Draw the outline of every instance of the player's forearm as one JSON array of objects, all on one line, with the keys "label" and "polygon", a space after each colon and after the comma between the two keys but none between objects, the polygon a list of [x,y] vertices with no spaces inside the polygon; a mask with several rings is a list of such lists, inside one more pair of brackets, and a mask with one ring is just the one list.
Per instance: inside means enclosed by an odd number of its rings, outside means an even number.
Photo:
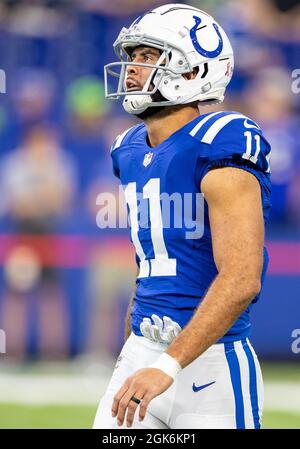
[{"label": "player's forearm", "polygon": [[260,280],[254,277],[252,281],[248,277],[248,282],[241,282],[238,276],[233,276],[232,274],[224,273],[218,275],[212,284],[205,298],[198,308],[195,314],[188,324],[171,344],[166,352],[177,360],[183,368],[185,367],[220,339],[234,323],[238,317],[260,290]]}]

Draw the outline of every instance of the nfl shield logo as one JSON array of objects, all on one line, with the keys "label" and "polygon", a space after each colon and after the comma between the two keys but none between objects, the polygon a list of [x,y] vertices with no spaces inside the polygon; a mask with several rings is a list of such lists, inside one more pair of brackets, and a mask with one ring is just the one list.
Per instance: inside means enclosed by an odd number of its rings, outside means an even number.
[{"label": "nfl shield logo", "polygon": [[149,152],[146,154],[145,154],[143,162],[144,167],[146,167],[151,163],[153,155],[153,152],[149,151],[151,152]]}]

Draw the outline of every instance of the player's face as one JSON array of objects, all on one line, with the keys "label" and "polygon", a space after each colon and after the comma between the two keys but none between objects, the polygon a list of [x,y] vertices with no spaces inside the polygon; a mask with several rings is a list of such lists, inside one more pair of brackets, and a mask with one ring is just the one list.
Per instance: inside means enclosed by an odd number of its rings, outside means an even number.
[{"label": "player's face", "polygon": [[[142,90],[153,68],[149,68],[145,67],[127,65],[126,91]],[[148,64],[156,64],[160,56],[159,50],[154,48],[149,47],[139,46],[134,49],[128,61],[139,63]],[[149,90],[153,90],[154,86],[150,83]]]}]

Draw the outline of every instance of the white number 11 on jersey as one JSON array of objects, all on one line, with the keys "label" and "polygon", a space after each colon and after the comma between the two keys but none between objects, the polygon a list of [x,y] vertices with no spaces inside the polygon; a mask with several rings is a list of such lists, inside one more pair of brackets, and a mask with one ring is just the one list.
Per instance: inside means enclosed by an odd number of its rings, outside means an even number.
[{"label": "white number 11 on jersey", "polygon": [[154,259],[146,260],[144,251],[138,236],[139,225],[138,222],[138,208],[137,199],[136,182],[129,183],[124,190],[126,201],[129,207],[129,211],[131,224],[131,237],[140,261],[140,269],[138,278],[153,276],[176,276],[176,259],[169,258],[163,236],[163,228],[162,215],[160,203],[160,178],[151,178],[143,188],[143,198],[149,200],[149,211],[151,227],[151,237],[154,253]]}]

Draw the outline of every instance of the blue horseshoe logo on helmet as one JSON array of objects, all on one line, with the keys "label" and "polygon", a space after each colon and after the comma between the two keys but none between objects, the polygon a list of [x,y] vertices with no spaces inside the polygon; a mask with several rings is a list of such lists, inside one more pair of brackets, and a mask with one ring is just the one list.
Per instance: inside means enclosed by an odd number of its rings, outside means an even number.
[{"label": "blue horseshoe logo on helmet", "polygon": [[219,40],[218,46],[215,50],[211,51],[206,50],[202,48],[198,41],[197,36],[196,34],[199,28],[198,28],[200,24],[202,21],[200,17],[194,16],[193,17],[195,20],[195,24],[193,28],[191,28],[190,33],[190,37],[192,41],[194,47],[198,53],[207,58],[212,58],[216,57],[222,52],[223,48],[223,40],[218,27],[214,22],[213,26],[218,36]]}]

